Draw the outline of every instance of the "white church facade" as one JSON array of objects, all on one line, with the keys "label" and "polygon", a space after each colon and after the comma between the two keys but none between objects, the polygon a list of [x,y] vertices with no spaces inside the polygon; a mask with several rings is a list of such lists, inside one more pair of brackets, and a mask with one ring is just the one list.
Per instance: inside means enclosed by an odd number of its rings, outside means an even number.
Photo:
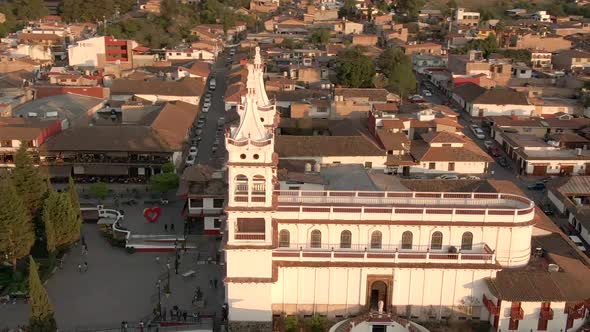
[{"label": "white church facade", "polygon": [[[586,314],[584,299],[574,301],[557,296],[552,301],[545,298],[516,301],[507,294],[500,282],[493,283],[499,272],[505,270],[524,270],[531,260],[531,243],[537,210],[533,202],[526,197],[508,193],[443,192],[321,191],[279,190],[277,175],[278,156],[274,149],[275,129],[278,123],[276,109],[264,92],[262,61],[257,47],[254,64],[248,65],[247,93],[239,106],[240,124],[226,132],[228,193],[225,253],[227,268],[225,281],[231,331],[270,331],[273,315],[290,314],[306,315],[319,314],[335,317],[348,317],[377,308],[379,302],[383,302],[385,311],[411,319],[433,319],[460,318],[486,320],[497,330],[542,331],[545,325],[559,327],[550,331],[567,331],[567,323],[573,328],[581,326]],[[580,316],[580,302],[584,309]]]}]

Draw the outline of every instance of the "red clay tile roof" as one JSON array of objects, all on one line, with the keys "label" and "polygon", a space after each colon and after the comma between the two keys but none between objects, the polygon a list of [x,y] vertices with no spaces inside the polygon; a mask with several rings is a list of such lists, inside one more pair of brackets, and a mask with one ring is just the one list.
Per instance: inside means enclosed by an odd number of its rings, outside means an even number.
[{"label": "red clay tile roof", "polygon": [[431,132],[422,134],[421,136],[424,141],[428,143],[461,143],[465,144],[466,142],[465,138],[456,134],[451,133],[442,131],[440,132]]},{"label": "red clay tile roof", "polygon": [[459,96],[467,102],[471,102],[481,95],[486,92],[486,89],[478,85],[471,82],[467,82],[458,86],[454,88],[453,93]]},{"label": "red clay tile roof", "polygon": [[499,105],[530,105],[527,96],[524,92],[521,92],[510,89],[498,88],[494,88],[486,91],[482,94],[475,98],[472,102],[474,104]]},{"label": "red clay tile roof", "polygon": [[418,161],[429,161],[436,162],[434,161],[479,162],[493,162],[492,158],[474,143],[470,141],[466,141],[463,147],[432,147],[423,141],[415,141],[417,140],[411,142],[411,153]]},{"label": "red clay tile roof", "polygon": [[275,138],[275,150],[281,158],[298,157],[335,156],[385,156],[385,151],[380,148],[373,140],[368,137],[363,135],[359,136],[294,136],[280,135]]},{"label": "red clay tile roof", "polygon": [[400,132],[394,133],[381,129],[377,129],[377,135],[382,144],[386,150],[391,151],[402,151],[409,148],[410,140],[406,136],[406,135]]},{"label": "red clay tile roof", "polygon": [[168,102],[160,112],[150,127],[164,140],[172,150],[177,151],[182,150],[186,137],[188,131],[197,118],[199,111],[198,106],[180,101]]}]

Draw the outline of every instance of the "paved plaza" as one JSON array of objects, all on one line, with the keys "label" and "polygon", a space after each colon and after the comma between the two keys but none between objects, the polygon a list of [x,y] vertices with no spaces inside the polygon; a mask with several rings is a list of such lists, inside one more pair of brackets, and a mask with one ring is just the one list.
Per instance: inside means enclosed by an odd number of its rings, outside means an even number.
[{"label": "paved plaza", "polygon": [[[208,256],[215,258],[219,244],[214,238],[205,236],[192,236],[198,248],[180,254],[179,275],[174,274],[174,253],[139,253],[129,254],[124,249],[112,247],[101,235],[97,224],[84,224],[82,229],[88,248],[88,253],[84,256],[80,246],[72,248],[66,257],[62,269],[58,269],[46,284],[60,331],[85,330],[95,328],[119,327],[121,321],[136,322],[145,318],[151,313],[158,302],[157,280],[161,278],[161,297],[162,307],[168,310],[177,305],[182,310],[192,313],[197,311],[202,314],[210,314],[215,313],[219,319],[224,297],[223,276],[224,265],[206,264]],[[0,305],[0,327],[13,327],[28,324],[29,307],[23,303]],[[149,224],[142,216],[143,205],[124,208],[126,226],[136,232],[164,233],[162,223]],[[182,204],[179,200],[166,206],[162,221],[175,222],[177,234],[182,234],[183,221],[180,215]],[[200,287],[206,301],[204,308],[197,308],[191,304],[196,287]],[[168,279],[166,262],[171,262],[170,281],[171,294],[168,298],[164,293],[164,285]],[[196,276],[184,279],[181,274],[190,270],[196,271]],[[88,263],[88,272],[78,272],[78,264]],[[218,279],[218,288],[210,287],[210,280]]]}]

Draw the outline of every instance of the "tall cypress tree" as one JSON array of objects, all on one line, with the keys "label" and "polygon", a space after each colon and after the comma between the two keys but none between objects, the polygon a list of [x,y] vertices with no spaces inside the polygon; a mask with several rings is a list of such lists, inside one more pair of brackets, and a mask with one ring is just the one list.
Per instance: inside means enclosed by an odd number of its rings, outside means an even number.
[{"label": "tall cypress tree", "polygon": [[73,208],[81,222],[82,219],[81,216],[80,206],[80,202],[77,190],[76,189],[74,181],[72,177],[70,175],[68,182],[68,191],[72,205]]},{"label": "tall cypress tree", "polygon": [[0,254],[4,259],[6,256],[16,270],[16,260],[28,256],[35,240],[35,236],[32,222],[27,210],[17,192],[13,182],[9,177],[0,177]]},{"label": "tall cypress tree", "polygon": [[48,196],[44,203],[42,219],[43,219],[45,234],[45,239],[48,253],[51,260],[55,258],[57,246],[56,242],[56,233],[54,227],[54,221],[55,219],[54,210],[56,194],[55,192],[49,192]]},{"label": "tall cypress tree", "polygon": [[50,191],[48,196],[44,203],[43,210],[43,220],[45,227],[45,231],[47,238],[47,250],[51,253],[63,246],[70,244],[79,239],[80,233],[80,221],[73,207],[69,193],[59,193],[54,191]]},{"label": "tall cypress tree", "polygon": [[42,284],[39,277],[38,268],[33,258],[30,255],[29,278],[29,287],[30,305],[31,311],[29,324],[30,332],[52,332],[57,331],[57,325],[54,317],[53,310],[49,301],[48,295],[46,290]]},{"label": "tall cypress tree", "polygon": [[17,191],[21,197],[31,216],[34,218],[39,215],[39,210],[42,205],[43,199],[47,191],[47,183],[38,168],[34,166],[33,161],[27,150],[27,146],[23,141],[15,156],[15,167],[12,173],[13,174],[13,178]]}]

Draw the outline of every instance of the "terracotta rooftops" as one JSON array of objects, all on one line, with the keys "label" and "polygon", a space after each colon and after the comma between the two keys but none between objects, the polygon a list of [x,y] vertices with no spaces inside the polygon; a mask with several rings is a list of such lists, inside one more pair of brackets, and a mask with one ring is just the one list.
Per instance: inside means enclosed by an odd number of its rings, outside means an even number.
[{"label": "terracotta rooftops", "polygon": [[371,101],[381,101],[386,102],[390,91],[383,89],[374,89],[368,88],[370,89],[354,88],[337,88],[333,91],[335,96],[342,96],[345,98],[367,98]]},{"label": "terracotta rooftops", "polygon": [[474,104],[480,104],[503,105],[530,105],[530,104],[525,93],[517,91],[510,89],[497,88],[488,90],[471,101]]},{"label": "terracotta rooftops", "polygon": [[292,136],[280,135],[275,138],[275,150],[281,158],[298,157],[337,156],[385,156],[385,152],[371,139],[365,135],[357,136]]},{"label": "terracotta rooftops", "polygon": [[5,140],[34,140],[48,127],[54,124],[55,121],[44,121],[35,119],[23,118],[6,118],[0,117],[0,139]]},{"label": "terracotta rooftops", "polygon": [[195,105],[180,101],[175,102],[168,102],[160,112],[151,125],[151,127],[168,145],[173,151],[181,151],[186,138],[186,134],[192,125],[196,120],[200,109]]},{"label": "terracotta rooftops", "polygon": [[417,160],[426,162],[433,161],[468,162],[493,162],[493,159],[473,142],[469,140],[465,140],[463,145],[460,147],[433,147],[428,143],[423,141],[415,140],[411,142],[411,153]]},{"label": "terracotta rooftops", "polygon": [[459,96],[467,102],[471,102],[484,93],[486,89],[476,84],[469,82],[457,86],[452,93]]},{"label": "terracotta rooftops", "polygon": [[440,132],[430,132],[422,134],[421,136],[424,141],[428,143],[459,143],[466,144],[466,139],[456,134],[451,133],[442,131]]},{"label": "terracotta rooftops", "polygon": [[75,127],[65,130],[58,134],[48,138],[42,146],[41,149],[45,151],[100,151],[125,152],[129,151],[138,152],[170,152],[170,149],[150,127],[144,126],[94,126],[90,127]]},{"label": "terracotta rooftops", "polygon": [[183,96],[201,96],[205,90],[204,83],[199,79],[185,78],[179,81],[168,81],[158,80],[142,81],[122,79],[117,79],[113,80],[111,88],[111,95],[132,95],[137,94]]}]

